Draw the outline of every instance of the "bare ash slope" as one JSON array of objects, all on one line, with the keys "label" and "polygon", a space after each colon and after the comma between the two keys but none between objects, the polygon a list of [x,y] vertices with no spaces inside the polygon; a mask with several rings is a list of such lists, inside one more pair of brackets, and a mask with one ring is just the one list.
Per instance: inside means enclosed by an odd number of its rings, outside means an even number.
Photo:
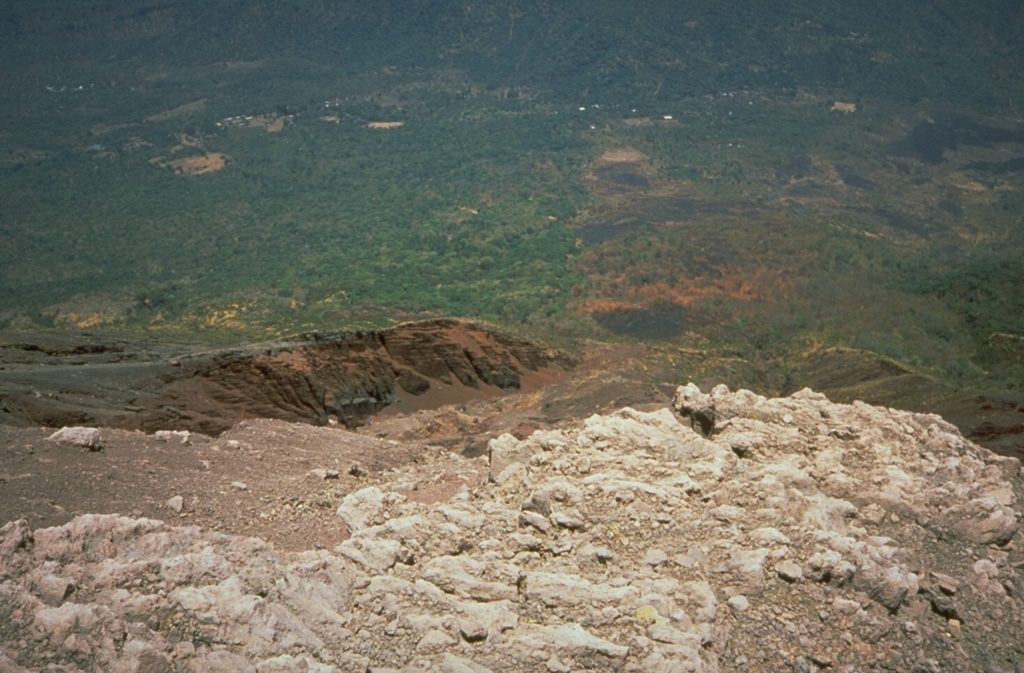
[{"label": "bare ash slope", "polygon": [[[938,417],[856,404],[839,406],[808,390],[772,400],[720,386],[707,396],[692,386],[678,390],[674,406],[645,412],[627,408],[557,429],[540,429],[520,440],[508,433],[490,441],[489,457],[469,458],[449,453],[395,467],[345,495],[332,516],[347,536],[331,548],[288,553],[256,537],[226,535],[142,518],[85,515],[61,526],[34,529],[21,520],[0,529],[0,670],[125,671],[375,672],[610,671],[1024,671],[1024,569],[1020,531],[1022,480],[1019,461],[975,446]],[[438,475],[463,475],[464,486],[420,498]]]}]

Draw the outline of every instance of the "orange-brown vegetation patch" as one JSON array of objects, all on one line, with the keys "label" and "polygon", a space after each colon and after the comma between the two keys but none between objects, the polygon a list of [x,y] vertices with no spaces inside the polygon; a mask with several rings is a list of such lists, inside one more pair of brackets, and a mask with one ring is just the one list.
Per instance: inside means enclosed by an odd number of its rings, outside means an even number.
[{"label": "orange-brown vegetation patch", "polygon": [[42,313],[52,319],[55,326],[73,327],[80,329],[86,329],[106,325],[113,325],[124,319],[125,315],[130,311],[135,302],[125,297],[118,297],[106,295],[79,295],[69,300],[43,308]]},{"label": "orange-brown vegetation patch", "polygon": [[196,175],[214,172],[221,170],[229,163],[230,157],[222,153],[206,153],[202,155],[170,160],[158,156],[150,162],[164,168],[170,168],[178,175]]},{"label": "orange-brown vegetation patch", "polygon": [[634,163],[647,161],[648,157],[639,151],[632,148],[626,147],[627,148],[612,149],[605,152],[597,159],[595,163],[600,164],[623,163]]},{"label": "orange-brown vegetation patch", "polygon": [[205,108],[207,101],[205,98],[188,103],[179,106],[147,117],[144,120],[148,122],[158,122],[187,115],[201,110]]},{"label": "orange-brown vegetation patch", "polygon": [[788,298],[795,288],[795,270],[778,268],[763,268],[747,271],[736,268],[715,269],[717,273],[689,278],[681,277],[671,282],[661,281],[635,286],[624,276],[591,277],[594,297],[579,304],[582,311],[588,313],[622,309],[637,308],[657,303],[670,303],[680,306],[688,306],[705,299],[724,298],[747,302],[776,302]]},{"label": "orange-brown vegetation patch", "polygon": [[245,312],[245,308],[235,305],[229,308],[218,310],[211,310],[204,320],[203,324],[208,327],[218,327],[239,328],[243,326],[241,322],[237,319],[240,312]]},{"label": "orange-brown vegetation patch", "polygon": [[185,149],[194,148],[198,148],[202,149],[204,146],[203,140],[201,138],[184,133],[181,133],[176,136],[177,143],[169,150],[173,153],[181,151]]},{"label": "orange-brown vegetation patch", "polygon": [[256,300],[245,303],[233,303],[220,308],[208,307],[202,311],[189,313],[182,318],[182,322],[186,325],[203,328],[219,328],[238,329],[246,326],[244,322],[247,316],[257,305]]},{"label": "orange-brown vegetation patch", "polygon": [[248,127],[259,128],[263,128],[268,132],[275,133],[283,131],[285,123],[285,118],[281,116],[265,115],[253,117],[248,123]]}]

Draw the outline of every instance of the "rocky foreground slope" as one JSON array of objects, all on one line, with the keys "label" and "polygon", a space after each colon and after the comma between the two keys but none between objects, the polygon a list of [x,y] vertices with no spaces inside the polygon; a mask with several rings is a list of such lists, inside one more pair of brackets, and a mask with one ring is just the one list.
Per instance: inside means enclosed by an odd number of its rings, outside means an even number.
[{"label": "rocky foreground slope", "polygon": [[1021,464],[973,445],[941,418],[857,404],[839,406],[808,390],[780,400],[719,387],[707,396],[691,385],[677,392],[675,408],[646,413],[628,408],[559,430],[539,430],[521,441],[508,434],[492,440],[487,458],[451,457],[450,469],[489,469],[491,480],[445,502],[425,504],[412,499],[428,466],[410,465],[345,497],[336,514],[351,533],[337,548],[284,554],[258,538],[235,537],[143,519],[86,515],[63,526],[33,530],[17,520],[0,529],[0,671],[252,672],[443,671],[447,673],[617,671],[1024,671],[1024,558],[1020,538]]}]

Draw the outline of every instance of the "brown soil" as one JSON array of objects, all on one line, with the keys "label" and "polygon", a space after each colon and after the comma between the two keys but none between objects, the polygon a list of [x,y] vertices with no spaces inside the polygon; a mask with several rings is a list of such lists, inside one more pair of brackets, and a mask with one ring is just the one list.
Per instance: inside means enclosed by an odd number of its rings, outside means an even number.
[{"label": "brown soil", "polygon": [[253,118],[248,123],[249,128],[262,128],[268,132],[273,133],[281,132],[284,128],[285,124],[285,117],[270,115],[262,115]]},{"label": "brown soil", "polygon": [[[429,501],[449,498],[463,485],[473,487],[486,478],[486,464],[482,461],[461,461],[460,470],[450,469],[453,458],[445,448],[372,439],[343,430],[261,419],[243,422],[217,439],[195,434],[164,437],[122,430],[102,429],[102,451],[47,441],[52,429],[0,427],[0,521],[26,518],[32,527],[59,525],[82,513],[113,513],[175,521],[228,533],[263,537],[283,549],[332,548],[349,534],[334,513],[345,494],[376,482],[414,464],[429,477],[409,486],[411,497]],[[167,503],[177,495],[183,500],[180,513]]]},{"label": "brown soil", "polygon": [[595,164],[624,163],[638,163],[647,161],[648,157],[642,153],[632,148],[621,148],[607,151],[596,160]]},{"label": "brown soil", "polygon": [[[665,406],[673,388],[646,383],[645,346],[592,344],[585,359],[568,377],[535,372],[526,392],[493,394],[446,406],[377,415],[356,432],[269,419],[245,419],[218,437],[186,432],[152,434],[109,428],[101,428],[102,450],[96,451],[46,440],[55,428],[0,426],[0,521],[27,518],[31,527],[59,525],[82,513],[111,513],[174,520],[232,534],[260,536],[282,549],[332,548],[349,534],[334,514],[344,495],[387,478],[412,500],[427,502],[446,500],[463,487],[473,488],[487,479],[487,440],[509,431],[523,437],[533,431],[622,406]],[[167,502],[176,496],[182,497],[180,513]],[[291,354],[281,360],[305,366]],[[455,332],[465,346],[474,347],[468,338]]]},{"label": "brown soil", "polygon": [[228,156],[221,153],[206,153],[202,155],[158,162],[160,166],[170,168],[176,173],[182,175],[197,175],[219,171],[226,167],[230,160]]}]

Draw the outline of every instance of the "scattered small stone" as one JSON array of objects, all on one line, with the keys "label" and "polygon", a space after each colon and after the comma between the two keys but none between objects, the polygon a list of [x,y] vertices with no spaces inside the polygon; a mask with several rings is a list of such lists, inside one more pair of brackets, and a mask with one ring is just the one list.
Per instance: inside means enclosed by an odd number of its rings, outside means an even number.
[{"label": "scattered small stone", "polygon": [[816,652],[809,657],[812,662],[819,667],[823,668],[827,668],[832,666],[834,662],[833,658],[826,653]]},{"label": "scattered small stone", "polygon": [[803,570],[798,564],[790,560],[785,560],[776,566],[776,570],[780,578],[788,582],[796,582],[803,579]]},{"label": "scattered small stone", "polygon": [[636,497],[635,493],[629,489],[624,489],[616,492],[614,496],[616,501],[622,504],[628,504],[634,501]]},{"label": "scattered small stone", "polygon": [[857,514],[860,519],[867,523],[878,525],[880,523],[884,520],[886,512],[883,508],[876,503],[871,503],[862,507],[861,507]]},{"label": "scattered small stone", "polygon": [[567,535],[565,535],[553,541],[550,546],[550,551],[557,556],[572,551],[573,545],[572,539]]},{"label": "scattered small stone", "polygon": [[416,644],[416,651],[435,651],[444,649],[452,645],[456,644],[454,639],[446,633],[437,629],[432,629],[425,634]]},{"label": "scattered small stone", "polygon": [[552,511],[551,500],[551,493],[546,492],[536,492],[532,493],[523,504],[521,509],[524,511],[533,512],[545,516],[550,516]]},{"label": "scattered small stone", "polygon": [[561,511],[552,513],[550,519],[556,526],[570,530],[577,531],[585,530],[586,524],[579,512],[572,510],[567,511]]},{"label": "scattered small stone", "polygon": [[836,597],[832,603],[832,607],[841,614],[851,616],[861,610],[861,606],[859,602],[839,597]]},{"label": "scattered small stone", "polygon": [[183,511],[184,501],[182,496],[176,495],[167,500],[165,504],[168,508],[179,514]]},{"label": "scattered small stone", "polygon": [[544,545],[543,540],[533,535],[526,533],[514,533],[509,538],[516,549],[522,551],[538,551],[542,549]]},{"label": "scattered small stone", "polygon": [[36,592],[45,604],[55,607],[59,606],[75,592],[77,588],[73,581],[66,577],[50,574],[37,579],[34,587]]},{"label": "scattered small stone", "polygon": [[935,581],[941,591],[946,594],[951,595],[955,595],[958,589],[959,583],[956,579],[948,575],[934,571],[933,570],[930,574],[931,578]]},{"label": "scattered small stone", "polygon": [[460,624],[460,635],[466,642],[473,643],[478,643],[486,639],[488,635],[487,627],[478,621],[474,620],[463,620]]},{"label": "scattered small stone", "polygon": [[734,611],[739,613],[746,612],[750,607],[749,599],[742,595],[737,595],[728,599],[727,603]]},{"label": "scattered small stone", "polygon": [[519,517],[519,521],[520,525],[526,525],[531,526],[541,532],[546,534],[551,528],[551,524],[547,517],[531,511],[521,511]]},{"label": "scattered small stone", "polygon": [[951,619],[960,619],[960,614],[955,603],[952,598],[948,595],[940,593],[939,594],[928,592],[927,595],[935,612],[944,617]]},{"label": "scattered small stone", "polygon": [[654,548],[647,551],[644,558],[644,563],[653,567],[656,567],[663,564],[668,560],[668,556],[663,550]]},{"label": "scattered small stone", "polygon": [[234,481],[229,485],[234,489],[244,491],[248,489],[248,487],[246,483],[239,481]]}]

